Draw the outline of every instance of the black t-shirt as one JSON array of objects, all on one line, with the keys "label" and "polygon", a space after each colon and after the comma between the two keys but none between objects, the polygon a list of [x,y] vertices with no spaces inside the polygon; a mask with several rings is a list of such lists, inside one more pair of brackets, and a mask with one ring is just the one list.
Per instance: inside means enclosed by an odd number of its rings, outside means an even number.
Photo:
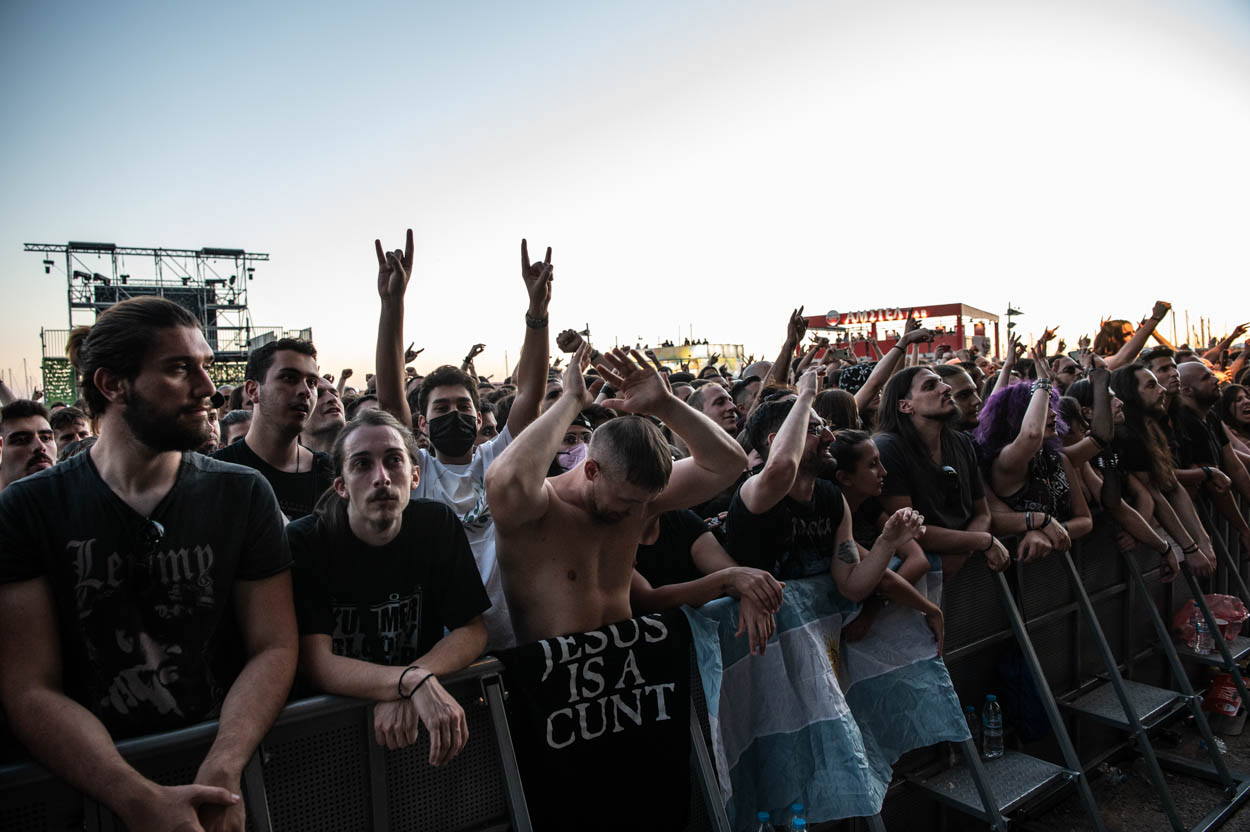
[{"label": "black t-shirt", "polygon": [[885,512],[883,507],[877,498],[867,498],[852,514],[852,535],[856,542],[870,550],[881,533],[877,522]]},{"label": "black t-shirt", "polygon": [[942,464],[954,469],[957,476],[945,473],[926,456],[921,459],[897,434],[881,433],[874,436],[886,474],[883,496],[908,496],[913,507],[924,516],[926,525],[963,531],[973,515],[973,503],[984,497],[984,489],[979,468],[977,454],[971,439],[963,432],[947,430],[942,433]]},{"label": "black t-shirt", "polygon": [[838,486],[828,480],[816,479],[811,502],[801,503],[788,495],[766,512],[756,515],[749,511],[742,500],[740,491],[733,497],[726,520],[728,552],[741,565],[764,569],[783,579],[829,574],[837,543],[837,533],[847,506]]},{"label": "black t-shirt", "polygon": [[231,590],[236,580],[261,580],[286,570],[290,564],[277,502],[269,485],[256,471],[184,452],[175,484],[149,517],[164,529],[158,541],[148,521],[119,498],[100,477],[87,452],[7,487],[0,495],[0,584],[44,577],[50,585],[59,627],[64,692],[97,715],[115,739],[178,728],[216,716],[244,656],[232,615]]},{"label": "black t-shirt", "polygon": [[246,439],[241,439],[211,454],[216,459],[245,466],[259,471],[270,484],[277,497],[282,512],[291,521],[312,513],[314,506],[324,491],[332,485],[335,478],[330,458],[327,454],[314,451],[310,470],[297,473],[283,472],[270,465],[257,455],[246,443]]},{"label": "black t-shirt", "polygon": [[691,547],[698,538],[709,531],[707,524],[694,511],[682,509],[662,513],[659,518],[659,536],[653,544],[640,544],[637,549],[635,569],[655,587],[681,583],[694,580],[702,576],[691,557]]},{"label": "black t-shirt", "polygon": [[297,617],[301,635],[324,634],[332,636],[332,650],[337,655],[388,665],[408,664],[430,650],[448,631],[464,625],[490,607],[463,527],[451,508],[434,500],[412,499],[404,511],[400,534],[388,544],[376,547],[363,542],[347,528],[333,535],[320,528],[315,514],[290,523],[285,530],[294,562],[293,574]]},{"label": "black t-shirt", "polygon": [[1230,441],[1212,410],[1204,418],[1190,408],[1182,405],[1179,409],[1177,424],[1177,437],[1180,448],[1180,467],[1190,468],[1202,466],[1220,466],[1222,447]]}]

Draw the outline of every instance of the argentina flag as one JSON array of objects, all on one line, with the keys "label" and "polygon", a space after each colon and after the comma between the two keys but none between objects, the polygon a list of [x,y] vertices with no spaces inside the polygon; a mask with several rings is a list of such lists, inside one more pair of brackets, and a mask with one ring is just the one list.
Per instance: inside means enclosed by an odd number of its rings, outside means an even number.
[{"label": "argentina flag", "polygon": [[[690,624],[706,701],[720,788],[729,820],[735,830],[754,829],[756,811],[769,811],[780,817],[793,802],[803,802],[810,823],[879,813],[896,759],[910,749],[968,736],[958,702],[932,636],[919,612],[893,606],[884,609],[862,642],[842,644],[841,628],[856,616],[860,608],[839,595],[830,576],[787,581],[773,636],[763,656],[750,656],[747,638],[736,638],[738,604],[732,599],[720,599],[699,608],[685,608]],[[933,582],[940,592],[941,572]]]}]

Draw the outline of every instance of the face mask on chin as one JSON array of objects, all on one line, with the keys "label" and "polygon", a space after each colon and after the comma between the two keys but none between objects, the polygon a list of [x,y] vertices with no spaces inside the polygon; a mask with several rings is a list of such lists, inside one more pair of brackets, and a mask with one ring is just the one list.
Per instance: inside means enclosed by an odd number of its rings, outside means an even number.
[{"label": "face mask on chin", "polygon": [[461,457],[468,453],[472,447],[477,435],[477,423],[474,415],[456,410],[427,421],[430,442],[436,450],[450,457]]},{"label": "face mask on chin", "polygon": [[566,472],[571,470],[581,463],[587,457],[587,445],[579,441],[574,447],[566,451],[561,451],[556,454],[556,465]]}]

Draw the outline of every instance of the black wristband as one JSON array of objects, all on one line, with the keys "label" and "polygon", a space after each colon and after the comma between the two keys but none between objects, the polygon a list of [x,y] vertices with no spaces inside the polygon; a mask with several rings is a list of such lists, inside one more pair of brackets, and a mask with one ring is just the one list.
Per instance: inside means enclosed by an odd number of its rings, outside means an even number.
[{"label": "black wristband", "polygon": [[1190,547],[1184,548],[1181,549],[1182,554],[1187,555],[1191,554],[1195,552],[1200,548],[1198,542],[1193,542]]},{"label": "black wristband", "polygon": [[540,318],[533,316],[527,312],[525,315],[525,323],[528,328],[538,329],[547,328],[549,318],[546,316]]},{"label": "black wristband", "polygon": [[417,665],[411,665],[402,672],[397,684],[397,692],[398,698],[402,699],[411,697],[433,673],[429,673],[409,694],[404,694],[402,690],[403,681],[407,673],[411,671],[424,669]]},{"label": "black wristband", "polygon": [[978,552],[980,554],[984,554],[990,550],[994,546],[995,539],[991,532],[989,535],[989,542],[986,547]]}]

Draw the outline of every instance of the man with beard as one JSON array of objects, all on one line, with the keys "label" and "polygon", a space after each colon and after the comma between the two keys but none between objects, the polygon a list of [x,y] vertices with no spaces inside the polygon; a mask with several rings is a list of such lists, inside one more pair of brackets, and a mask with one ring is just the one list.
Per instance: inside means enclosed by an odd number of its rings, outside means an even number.
[{"label": "man with beard", "polygon": [[[584,343],[565,370],[561,397],[509,446],[487,473],[487,494],[494,513],[504,588],[519,643],[590,630],[631,617],[630,586],[639,542],[654,516],[705,500],[729,484],[745,467],[745,455],[733,437],[670,393],[655,369],[637,351],[604,353],[597,370],[618,396],[600,404],[624,414],[595,428],[584,462],[558,477],[544,477],[574,417],[594,399],[585,386],[583,373],[589,362],[589,348]],[[665,436],[647,416],[659,418],[691,450],[691,456],[674,463]]]},{"label": "man with beard", "polygon": [[[213,355],[192,313],[163,298],[143,297],[116,304],[70,336],[69,353],[100,434],[91,450],[9,487],[0,497],[0,652],[0,699],[13,731],[35,758],[62,779],[114,810],[129,830],[200,828],[244,830],[244,809],[238,798],[242,769],[281,708],[295,672],[297,640],[287,554],[277,502],[269,485],[257,472],[192,453],[208,436],[206,413],[214,387],[207,371]],[[181,728],[214,717],[221,723],[191,786],[161,786],[138,773],[116,751],[114,739]]]},{"label": "man with beard", "polygon": [[999,572],[1011,562],[1003,544],[990,532],[991,518],[975,450],[970,436],[953,428],[960,415],[951,395],[951,387],[927,367],[909,367],[892,377],[885,386],[879,413],[879,433],[874,437],[887,474],[880,502],[888,513],[903,508],[914,508],[925,517],[926,530],[918,539],[924,550],[942,556],[944,576],[950,578],[974,552],[985,555],[989,568]]},{"label": "man with beard", "polygon": [[227,445],[213,454],[213,458],[259,470],[272,487],[285,517],[292,521],[311,513],[319,497],[332,484],[333,476],[328,455],[300,445],[300,435],[311,414],[319,383],[323,381],[317,373],[316,350],[309,341],[283,337],[250,352],[245,371],[244,396],[254,403],[253,415],[244,440]]},{"label": "man with beard", "polygon": [[[419,481],[414,489],[414,497],[437,500],[453,508],[463,524],[492,607],[485,614],[489,650],[516,645],[495,551],[494,517],[487,498],[485,480],[488,469],[521,431],[538,417],[540,400],[547,386],[549,354],[548,313],[553,277],[550,246],[543,261],[530,263],[526,240],[521,241],[521,276],[528,296],[522,352],[514,373],[518,391],[495,439],[474,445],[482,424],[477,380],[451,364],[440,367],[424,377],[416,394],[416,414],[412,412],[404,391],[403,348],[404,299],[414,263],[414,238],[409,228],[404,249],[384,253],[380,241],[375,240],[381,308],[376,353],[378,406],[428,437],[433,452],[418,448]],[[535,471],[542,475],[555,454],[554,449]]]},{"label": "man with beard", "polygon": [[301,444],[313,451],[329,455],[338,434],[346,424],[343,407],[337,388],[325,378],[319,378],[317,384],[317,396],[311,413],[301,433]]},{"label": "man with beard", "polygon": [[0,492],[17,480],[51,467],[54,463],[57,452],[53,429],[49,423],[48,412],[43,405],[31,400],[17,399],[0,410]]},{"label": "man with beard", "polygon": [[979,425],[979,414],[984,402],[978,391],[977,385],[965,369],[957,365],[940,364],[933,366],[933,370],[951,389],[951,396],[959,413],[955,426],[957,430],[970,434]]},{"label": "man with beard", "polygon": [[1140,363],[1131,363],[1118,369],[1111,375],[1111,386],[1123,402],[1124,422],[1117,426],[1114,447],[1121,468],[1129,473],[1147,491],[1153,502],[1155,517],[1176,543],[1197,574],[1210,574],[1216,563],[1212,543],[1177,472],[1175,456],[1164,428],[1166,409],[1166,391],[1152,371]]},{"label": "man with beard", "polygon": [[482,613],[489,605],[463,527],[450,507],[432,500],[408,499],[419,472],[413,435],[387,412],[374,410],[362,412],[338,437],[331,452],[337,477],[313,514],[289,524],[286,533],[294,560],[295,593],[301,637],[300,666],[311,683],[324,692],[375,700],[374,723],[376,742],[393,750],[412,745],[422,724],[430,735],[429,763],[438,766],[457,755],[469,737],[463,709],[434,678],[463,668],[480,655],[487,641]]},{"label": "man with beard", "polygon": [[1250,500],[1250,475],[1234,451],[1213,407],[1221,399],[1218,381],[1210,369],[1202,362],[1185,362],[1178,367],[1179,397],[1180,406],[1177,413],[1177,425],[1182,465],[1187,469],[1200,471],[1203,476],[1202,488],[1210,501],[1225,516],[1241,538],[1243,550],[1250,551],[1250,526],[1232,498],[1232,490],[1234,486],[1244,499]]},{"label": "man with beard", "polygon": [[739,564],[766,570],[782,579],[801,578],[831,573],[840,593],[850,601],[862,601],[880,586],[886,596],[898,601],[918,593],[906,580],[887,568],[897,549],[923,531],[923,518],[910,508],[894,513],[863,561],[852,533],[852,517],[844,497],[833,480],[836,464],[832,456],[833,434],[812,408],[820,374],[813,368],[800,376],[796,400],[764,402],[751,415],[748,426],[752,443],[765,459],[763,468],[745,481],[731,503],[726,521],[728,552]]}]

